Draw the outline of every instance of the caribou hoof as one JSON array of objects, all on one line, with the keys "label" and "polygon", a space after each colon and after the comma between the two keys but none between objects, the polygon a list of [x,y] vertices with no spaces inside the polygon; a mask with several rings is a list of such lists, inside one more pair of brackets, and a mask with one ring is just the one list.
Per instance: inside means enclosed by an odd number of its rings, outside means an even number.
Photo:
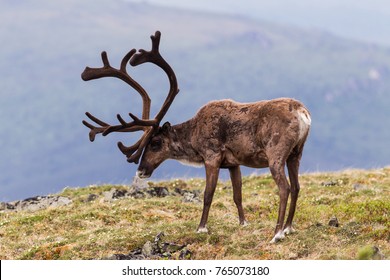
[{"label": "caribou hoof", "polygon": [[296,232],[297,231],[293,228],[291,227],[293,226],[289,226],[287,227],[283,230],[283,232],[286,236],[287,235],[291,234]]},{"label": "caribou hoof", "polygon": [[282,230],[278,232],[273,238],[270,242],[272,244],[276,243],[280,241],[285,238],[284,232]]},{"label": "caribou hoof", "polygon": [[203,228],[198,228],[197,233],[208,233],[208,229],[205,227],[201,227]]},{"label": "caribou hoof", "polygon": [[250,224],[245,220],[242,222],[240,222],[240,224],[242,227],[246,227]]}]

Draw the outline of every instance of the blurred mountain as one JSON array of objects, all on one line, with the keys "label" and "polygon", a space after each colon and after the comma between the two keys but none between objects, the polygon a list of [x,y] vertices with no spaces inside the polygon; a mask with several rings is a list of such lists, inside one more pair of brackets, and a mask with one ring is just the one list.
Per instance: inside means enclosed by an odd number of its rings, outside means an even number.
[{"label": "blurred mountain", "polygon": [[[28,196],[56,192],[66,186],[81,186],[97,183],[129,183],[137,166],[128,164],[116,146],[117,140],[129,145],[136,141],[136,136],[122,134],[99,137],[91,144],[88,139],[88,129],[81,124],[86,110],[111,123],[117,122],[115,115],[120,112],[124,116],[129,112],[140,114],[141,98],[119,80],[106,79],[84,82],[79,77],[85,66],[98,67],[102,65],[100,52],[106,49],[112,66],[118,67],[123,56],[132,48],[150,48],[149,36],[157,30],[162,32],[160,51],[176,72],[181,90],[165,119],[177,124],[193,116],[202,105],[213,99],[230,98],[245,102],[287,96],[302,100],[312,112],[313,125],[302,162],[302,171],[333,170],[345,168],[368,168],[389,165],[390,152],[387,145],[390,138],[389,122],[390,116],[390,49],[366,43],[343,39],[325,32],[304,30],[241,17],[159,7],[144,3],[131,3],[124,1],[35,1],[2,1],[0,12],[0,36],[2,44],[0,54],[0,144],[2,148],[0,166],[0,200],[20,199]],[[151,94],[153,114],[157,112],[166,96],[168,84],[163,72],[150,64],[127,69]],[[203,176],[203,170],[183,166],[173,161],[168,161],[160,167],[153,179]],[[246,174],[256,171],[245,168]]]},{"label": "blurred mountain", "polygon": [[390,6],[388,0],[375,0],[367,1],[345,0],[329,0],[325,1],[301,0],[280,0],[276,1],[262,0],[244,0],[240,1],[232,0],[215,0],[211,1],[207,0],[188,1],[176,0],[123,0],[129,2],[146,2],[161,5],[167,7],[180,7],[184,9],[188,9],[222,14],[239,15],[256,19],[265,20],[286,25],[294,26],[305,29],[312,29],[325,30],[342,37],[390,46],[390,39],[388,26],[390,26]]}]

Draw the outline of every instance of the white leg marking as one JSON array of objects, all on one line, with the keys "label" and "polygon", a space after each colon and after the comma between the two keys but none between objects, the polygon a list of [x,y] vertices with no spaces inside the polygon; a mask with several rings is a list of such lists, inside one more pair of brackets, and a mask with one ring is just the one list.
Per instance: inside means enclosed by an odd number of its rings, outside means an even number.
[{"label": "white leg marking", "polygon": [[198,228],[197,233],[208,233],[208,229],[205,227],[201,228]]},{"label": "white leg marking", "polygon": [[271,244],[276,243],[281,240],[285,238],[285,236],[282,230],[278,231],[274,237],[270,242]]},{"label": "white leg marking", "polygon": [[243,227],[245,227],[249,225],[249,224],[246,220],[240,225]]},{"label": "white leg marking", "polygon": [[293,227],[292,229],[292,226],[288,226],[290,227],[285,228],[283,232],[286,236],[287,235],[295,232],[296,231]]}]

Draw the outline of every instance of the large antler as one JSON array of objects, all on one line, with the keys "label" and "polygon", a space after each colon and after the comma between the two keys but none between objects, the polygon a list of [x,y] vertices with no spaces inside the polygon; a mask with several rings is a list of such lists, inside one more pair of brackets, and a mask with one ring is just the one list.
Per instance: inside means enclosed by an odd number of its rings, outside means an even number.
[{"label": "large antler", "polygon": [[[122,59],[120,69],[111,68],[106,52],[102,52],[103,67],[99,68],[92,68],[86,67],[81,76],[84,81],[106,77],[115,77],[121,79],[132,87],[141,95],[143,102],[143,106],[142,119],[137,118],[134,114],[128,113],[133,120],[127,123],[118,113],[117,118],[120,124],[112,126],[104,122],[87,112],[87,117],[100,126],[93,125],[83,120],[84,125],[91,129],[90,134],[90,141],[94,141],[95,135],[101,133],[105,136],[112,132],[129,132],[143,130],[144,133],[139,141],[132,146],[128,147],[119,142],[118,147],[127,157],[128,162],[138,163],[144,149],[155,132],[157,130],[162,119],[165,115],[173,101],[179,91],[176,78],[174,72],[167,62],[163,59],[159,52],[159,46],[161,34],[158,30],[155,34],[151,36],[152,44],[152,51],[146,51],[142,49],[137,54],[134,48]],[[130,59],[131,66],[136,66],[146,62],[151,62],[162,68],[168,76],[170,84],[170,89],[167,97],[164,103],[154,119],[149,119],[151,101],[145,90],[127,74],[126,66]]]}]

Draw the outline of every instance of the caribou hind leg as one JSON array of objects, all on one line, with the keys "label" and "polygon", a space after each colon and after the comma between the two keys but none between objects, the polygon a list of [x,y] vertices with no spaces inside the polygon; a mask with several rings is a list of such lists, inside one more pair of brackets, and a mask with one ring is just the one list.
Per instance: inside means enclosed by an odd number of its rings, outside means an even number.
[{"label": "caribou hind leg", "polygon": [[290,186],[286,177],[284,170],[285,161],[279,161],[274,162],[270,164],[270,170],[273,178],[277,185],[279,189],[279,195],[280,199],[277,222],[275,230],[275,235],[271,241],[271,243],[275,243],[279,241],[285,237],[283,230],[284,221],[287,205],[288,199],[290,192]]},{"label": "caribou hind leg", "polygon": [[298,176],[299,168],[299,163],[300,155],[297,155],[293,154],[288,158],[287,163],[288,172],[291,186],[291,199],[290,203],[288,216],[285,224],[283,232],[287,234],[293,233],[295,231],[292,226],[292,223],[294,216],[296,208],[300,187]]}]

